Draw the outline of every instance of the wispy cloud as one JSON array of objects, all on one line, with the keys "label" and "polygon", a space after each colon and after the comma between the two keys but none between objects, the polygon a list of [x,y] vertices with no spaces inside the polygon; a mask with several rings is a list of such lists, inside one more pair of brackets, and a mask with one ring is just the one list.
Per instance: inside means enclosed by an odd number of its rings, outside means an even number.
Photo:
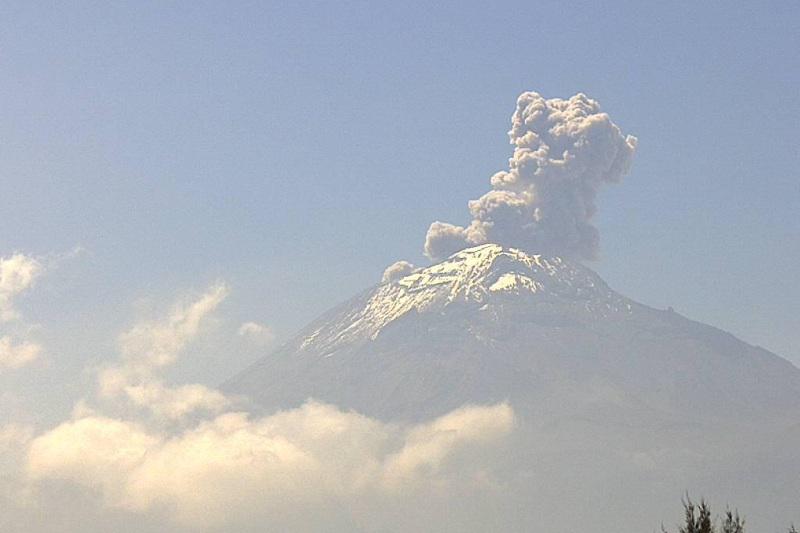
[{"label": "wispy cloud", "polygon": [[0,259],[0,370],[7,369],[15,369],[24,366],[38,358],[42,351],[42,345],[28,338],[30,328],[22,322],[22,313],[17,309],[16,301],[19,296],[32,288],[37,280],[45,271],[44,265],[34,257],[20,253],[15,253],[8,257]]},{"label": "wispy cloud", "polygon": [[42,348],[39,344],[27,341],[15,342],[10,335],[0,336],[0,369],[12,369],[19,368],[33,361],[40,355]]},{"label": "wispy cloud", "polygon": [[[262,520],[273,529],[319,529],[335,514],[346,521],[361,509],[376,518],[400,501],[446,492],[448,487],[483,479],[486,469],[485,456],[514,429],[515,417],[510,405],[466,406],[433,421],[415,425],[388,423],[311,400],[299,407],[260,417],[234,410],[235,403],[217,391],[199,384],[168,386],[159,373],[178,359],[201,334],[208,318],[230,292],[224,284],[216,284],[195,298],[177,303],[162,319],[140,322],[119,337],[119,357],[99,372],[97,398],[88,397],[77,404],[70,419],[36,435],[12,428],[3,433],[10,446],[26,450],[18,484],[26,483],[35,495],[40,485],[57,481],[99,496],[97,512],[120,510],[138,515],[169,510],[169,520],[191,530],[214,527],[230,530]],[[248,322],[239,329],[239,335],[264,335],[266,327]],[[49,506],[46,491],[39,491],[37,506]]]},{"label": "wispy cloud", "polygon": [[275,333],[269,326],[251,321],[243,323],[238,329],[236,334],[259,346],[266,346],[272,343],[275,339]]},{"label": "wispy cloud", "polygon": [[0,258],[0,322],[6,322],[20,318],[20,314],[15,305],[15,299],[21,294],[31,288],[43,272],[45,268],[36,258],[20,253],[16,253],[7,258]]},{"label": "wispy cloud", "polygon": [[217,283],[193,301],[177,303],[168,315],[160,320],[138,323],[119,337],[120,358],[99,372],[98,381],[100,395],[107,398],[125,397],[132,405],[148,410],[155,415],[171,419],[179,419],[197,410],[217,412],[229,403],[222,394],[199,384],[170,387],[164,384],[158,374],[159,370],[175,362],[179,356],[200,332],[204,321],[228,295],[229,289],[224,283]]}]

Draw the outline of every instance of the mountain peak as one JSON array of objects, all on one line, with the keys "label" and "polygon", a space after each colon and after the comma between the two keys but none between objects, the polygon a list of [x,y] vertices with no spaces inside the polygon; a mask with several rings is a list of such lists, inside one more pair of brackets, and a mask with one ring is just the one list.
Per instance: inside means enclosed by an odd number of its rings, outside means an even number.
[{"label": "mountain peak", "polygon": [[485,244],[457,252],[444,261],[415,271],[401,278],[383,283],[350,304],[348,312],[337,315],[337,319],[313,330],[300,344],[300,350],[314,346],[316,352],[321,347],[331,355],[339,345],[361,340],[375,339],[387,326],[409,314],[440,313],[453,306],[476,306],[482,311],[497,310],[509,305],[543,305],[576,308],[588,313],[629,312],[631,307],[627,300],[610,289],[597,274],[580,264],[557,257],[529,254],[518,249],[503,247],[496,244]]},{"label": "mountain peak", "polygon": [[741,342],[729,334],[669,312],[648,308],[612,291],[591,269],[565,258],[532,254],[492,243],[460,251],[441,262],[375,286],[326,313],[228,384],[228,390],[254,398],[257,404],[268,408],[295,406],[310,396],[386,419],[435,417],[467,403],[488,403],[508,400],[529,413],[593,413],[597,402],[627,411],[624,419],[642,414],[639,409],[652,410],[669,421],[682,420],[699,405],[704,405],[702,416],[719,416],[782,412],[800,405],[800,372],[779,357]]},{"label": "mountain peak", "polygon": [[494,294],[535,294],[545,292],[578,298],[594,298],[608,295],[611,291],[596,274],[579,264],[568,261],[556,256],[549,257],[527,253],[515,248],[506,248],[496,244],[484,244],[457,252],[444,261],[414,272],[391,283],[387,292],[404,296],[433,289],[441,297],[445,297],[446,303],[461,301],[485,302]]}]

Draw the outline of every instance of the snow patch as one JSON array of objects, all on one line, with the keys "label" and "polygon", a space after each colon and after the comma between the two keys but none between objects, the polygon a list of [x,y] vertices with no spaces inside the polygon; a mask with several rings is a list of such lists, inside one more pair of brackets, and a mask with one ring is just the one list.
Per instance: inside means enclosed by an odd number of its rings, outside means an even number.
[{"label": "snow patch", "polygon": [[595,273],[579,264],[571,263],[560,258],[528,254],[518,249],[504,248],[495,244],[486,244],[460,251],[446,260],[376,287],[364,303],[341,315],[303,340],[299,350],[310,349],[327,354],[335,352],[338,345],[363,339],[375,339],[389,325],[409,313],[441,312],[448,306],[455,304],[479,304],[485,311],[509,296],[525,298],[542,298],[579,303],[589,312],[613,312],[625,309],[626,301],[608,288]]}]

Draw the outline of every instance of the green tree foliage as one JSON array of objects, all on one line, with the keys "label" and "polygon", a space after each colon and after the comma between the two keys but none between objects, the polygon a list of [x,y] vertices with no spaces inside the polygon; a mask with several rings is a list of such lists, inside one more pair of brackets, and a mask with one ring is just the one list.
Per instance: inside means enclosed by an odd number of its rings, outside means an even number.
[{"label": "green tree foliage", "polygon": [[713,523],[712,525],[710,506],[702,499],[699,505],[695,505],[688,497],[684,501],[685,521],[684,525],[679,529],[679,533],[714,533]]},{"label": "green tree foliage", "polygon": [[[711,510],[709,505],[705,501],[701,499],[700,504],[695,504],[688,496],[683,500],[684,514],[684,524],[679,528],[678,533],[718,533],[713,523]],[[744,521],[739,517],[738,512],[734,512],[728,511],[722,521],[722,528],[719,533],[744,533]],[[663,527],[662,525],[662,533],[668,533]]]},{"label": "green tree foliage", "polygon": [[738,511],[733,512],[729,509],[727,510],[722,522],[722,526],[721,533],[744,533],[744,520],[740,518]]},{"label": "green tree foliage", "polygon": [[[745,533],[745,520],[741,518],[737,510],[731,511],[729,508],[719,520],[719,528],[715,527],[711,517],[711,512],[710,507],[702,498],[699,504],[694,504],[688,496],[683,499],[684,515],[684,524],[678,529],[678,533]],[[788,533],[800,533],[793,523],[786,532]],[[668,532],[662,524],[662,533],[668,533]]]}]

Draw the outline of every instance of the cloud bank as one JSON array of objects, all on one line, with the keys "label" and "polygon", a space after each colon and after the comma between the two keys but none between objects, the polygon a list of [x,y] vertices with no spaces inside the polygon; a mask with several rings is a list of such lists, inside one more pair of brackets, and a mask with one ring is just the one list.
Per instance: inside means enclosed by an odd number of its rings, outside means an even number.
[{"label": "cloud bank", "polygon": [[498,172],[491,177],[492,190],[467,205],[473,220],[465,227],[437,221],[430,225],[425,242],[425,254],[433,260],[440,260],[466,247],[491,242],[532,252],[592,259],[598,253],[599,233],[591,220],[596,211],[595,200],[599,188],[605,184],[619,182],[630,168],[637,141],[635,137],[623,134],[606,113],[601,112],[599,103],[580,93],[568,99],[546,99],[534,92],[525,92],[519,96],[509,132],[510,143],[515,147],[507,170]]},{"label": "cloud bank", "polygon": [[[675,433],[661,433],[665,419],[647,420],[652,411],[624,410],[633,429],[607,424],[625,404],[617,390],[601,381],[589,388],[566,377],[553,388],[562,392],[534,412],[503,402],[491,405],[465,405],[433,420],[410,424],[379,420],[310,399],[296,408],[258,415],[244,411],[239,400],[199,383],[172,384],[163,373],[220,329],[217,314],[229,291],[222,282],[179,302],[158,317],[134,324],[118,337],[117,356],[96,372],[96,389],[77,402],[69,417],[41,429],[19,420],[0,424],[0,530],[33,532],[66,531],[196,532],[331,531],[574,531],[591,522],[604,531],[642,531],[675,514],[674,508],[686,486],[707,496],[747,502],[752,524],[788,523],[787,512],[794,504],[775,498],[800,491],[797,479],[745,468],[732,474],[730,464],[761,465],[751,457],[770,457],[787,475],[797,471],[797,429],[777,434],[754,426],[747,435],[742,427],[687,427]],[[754,478],[765,488],[759,501],[750,490]],[[231,343],[239,342],[238,323],[226,332]],[[607,486],[622,487],[609,494]]]},{"label": "cloud bank", "polygon": [[63,479],[100,493],[104,505],[139,513],[168,507],[177,523],[194,528],[236,523],[236,517],[269,519],[270,527],[303,523],[297,518],[308,512],[311,518],[333,500],[352,510],[360,500],[368,501],[378,493],[387,497],[402,496],[404,491],[431,488],[442,490],[470,467],[460,453],[479,458],[481,449],[506,435],[513,427],[513,413],[507,405],[463,408],[427,424],[406,428],[394,426],[330,406],[310,401],[301,407],[254,420],[245,413],[226,413],[175,434],[158,433],[135,422],[94,415],[81,417],[62,424],[32,441],[28,457],[28,474],[32,480]]},{"label": "cloud bank", "polygon": [[311,400],[297,408],[256,417],[236,409],[236,399],[199,384],[169,385],[159,374],[190,350],[229,291],[224,284],[216,284],[191,300],[179,302],[160,319],[140,322],[119,336],[119,357],[97,372],[97,393],[78,402],[69,419],[37,435],[24,427],[10,426],[0,431],[0,446],[16,448],[14,463],[22,466],[11,492],[28,494],[28,506],[56,509],[58,497],[78,491],[69,501],[86,501],[101,522],[116,513],[127,513],[138,529],[151,517],[160,517],[173,525],[172,530],[294,530],[326,530],[336,521],[338,530],[383,528],[393,509],[414,507],[421,500],[448,501],[452,490],[482,490],[491,485],[490,467],[498,445],[515,429],[515,416],[509,404],[462,407],[432,421],[413,425],[384,422]]}]

